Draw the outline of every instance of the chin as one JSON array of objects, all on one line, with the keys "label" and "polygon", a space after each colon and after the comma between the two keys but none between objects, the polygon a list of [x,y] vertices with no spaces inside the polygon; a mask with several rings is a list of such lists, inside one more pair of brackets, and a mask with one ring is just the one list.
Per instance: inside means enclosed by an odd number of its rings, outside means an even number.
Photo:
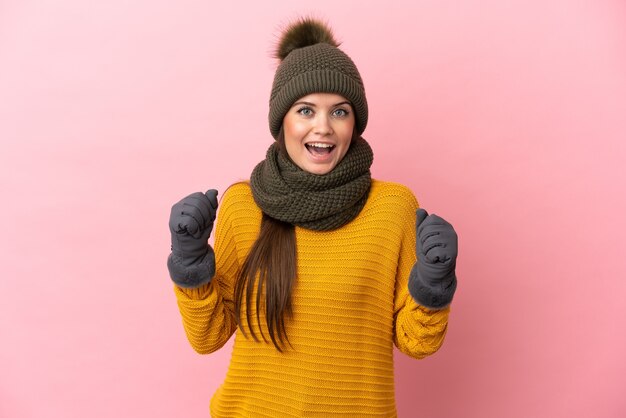
[{"label": "chin", "polygon": [[307,171],[313,174],[322,175],[326,174],[330,172],[334,169],[335,166],[333,165],[330,167],[315,167],[308,169],[304,169]]}]

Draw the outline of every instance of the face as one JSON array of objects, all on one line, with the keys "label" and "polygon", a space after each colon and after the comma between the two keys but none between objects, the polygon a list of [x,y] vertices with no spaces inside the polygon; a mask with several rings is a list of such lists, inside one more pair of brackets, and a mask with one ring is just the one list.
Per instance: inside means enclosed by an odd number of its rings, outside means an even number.
[{"label": "face", "polygon": [[354,112],[348,100],[338,94],[324,93],[313,93],[301,98],[294,103],[283,119],[283,128],[286,150],[293,162],[304,171],[320,175],[330,172],[338,164],[348,151],[350,145],[355,124]]}]

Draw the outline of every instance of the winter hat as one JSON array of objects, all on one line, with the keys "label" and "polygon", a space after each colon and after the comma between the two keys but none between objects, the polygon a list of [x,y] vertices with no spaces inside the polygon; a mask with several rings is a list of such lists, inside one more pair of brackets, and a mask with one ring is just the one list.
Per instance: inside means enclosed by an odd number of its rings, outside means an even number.
[{"label": "winter hat", "polygon": [[269,125],[272,136],[277,139],[285,115],[297,99],[312,93],[322,92],[339,94],[351,102],[355,113],[355,127],[359,136],[366,128],[368,116],[368,108],[362,79],[353,61],[342,51],[338,48],[339,44],[335,39],[330,28],[323,23],[311,18],[302,18],[287,27],[281,37],[274,56],[282,61],[276,70],[269,102]]}]

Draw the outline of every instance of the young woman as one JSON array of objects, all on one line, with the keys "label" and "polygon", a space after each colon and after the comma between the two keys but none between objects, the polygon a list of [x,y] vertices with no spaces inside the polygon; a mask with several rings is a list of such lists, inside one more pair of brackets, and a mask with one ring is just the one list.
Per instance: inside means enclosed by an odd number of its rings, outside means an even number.
[{"label": "young woman", "polygon": [[[308,18],[289,25],[283,34],[276,55],[281,61],[275,76],[270,98],[269,121],[271,134],[276,140],[251,174],[250,181],[234,184],[224,193],[218,214],[217,190],[191,194],[173,206],[169,223],[173,248],[167,262],[188,340],[197,352],[204,354],[219,350],[235,332],[232,356],[226,379],[210,401],[212,417],[371,416],[396,417],[393,366],[393,344],[409,356],[420,359],[437,351],[443,342],[456,283],[457,236],[452,226],[440,217],[420,209],[411,190],[401,184],[371,179],[372,149],[361,135],[367,125],[368,109],[362,80],[352,60],[340,48],[325,24]],[[215,251],[206,243],[217,217]]]}]

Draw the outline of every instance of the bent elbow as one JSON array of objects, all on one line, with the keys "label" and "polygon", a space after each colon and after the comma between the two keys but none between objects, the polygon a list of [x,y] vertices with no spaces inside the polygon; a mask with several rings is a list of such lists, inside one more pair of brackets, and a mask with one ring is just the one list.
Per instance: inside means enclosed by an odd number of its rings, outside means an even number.
[{"label": "bent elbow", "polygon": [[195,352],[199,354],[210,354],[218,350],[223,347],[230,338],[231,334],[223,334],[215,336],[214,338],[204,338],[200,339],[196,338],[188,338],[190,344]]},{"label": "bent elbow", "polygon": [[436,353],[442,346],[445,339],[446,331],[445,329],[440,334],[429,336],[414,337],[412,338],[407,335],[402,335],[403,338],[398,338],[397,345],[398,349],[409,356],[418,359],[423,359]]},{"label": "bent elbow", "polygon": [[206,345],[203,345],[191,344],[192,347],[195,352],[202,355],[210,354],[217,350],[215,350],[210,347]]}]

